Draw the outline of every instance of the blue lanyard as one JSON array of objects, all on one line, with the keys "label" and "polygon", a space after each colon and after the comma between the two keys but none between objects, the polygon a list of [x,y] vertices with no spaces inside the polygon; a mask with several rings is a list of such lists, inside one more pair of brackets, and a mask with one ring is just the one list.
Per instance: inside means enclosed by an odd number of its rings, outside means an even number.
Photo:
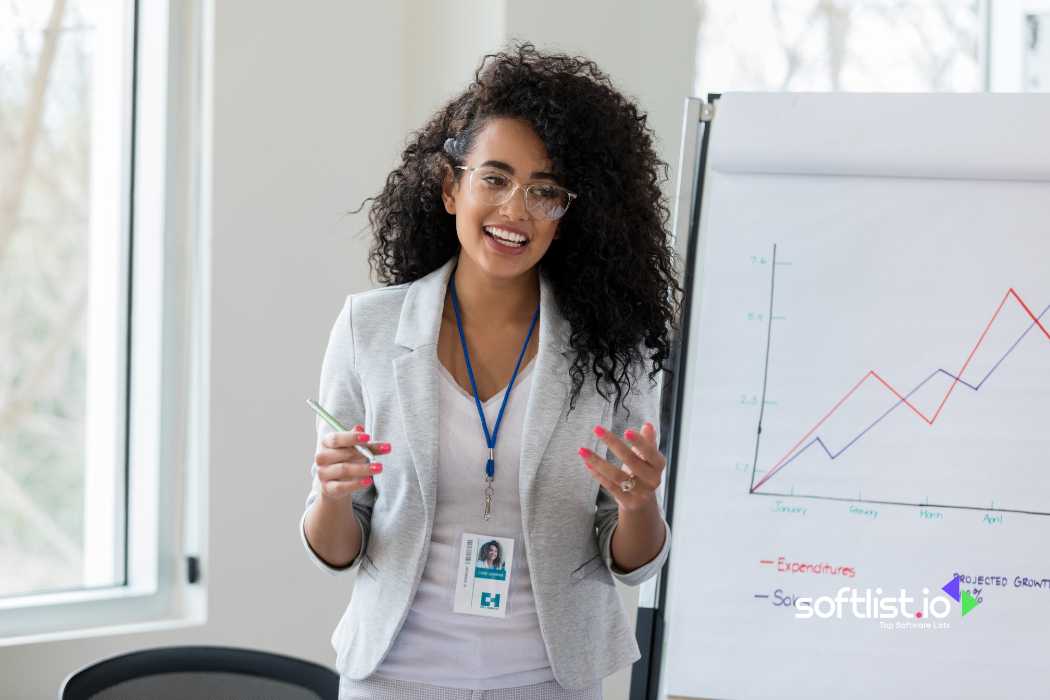
[{"label": "blue lanyard", "polygon": [[488,449],[488,457],[485,468],[486,487],[483,514],[485,520],[490,519],[492,497],[494,492],[492,484],[495,469],[494,448],[502,418],[514,383],[540,313],[540,308],[538,304],[511,378],[503,398],[494,429],[490,436],[482,404],[478,394],[462,323],[461,314],[455,287],[455,268],[450,279],[450,293],[468,374],[470,380],[475,401],[485,436]]}]

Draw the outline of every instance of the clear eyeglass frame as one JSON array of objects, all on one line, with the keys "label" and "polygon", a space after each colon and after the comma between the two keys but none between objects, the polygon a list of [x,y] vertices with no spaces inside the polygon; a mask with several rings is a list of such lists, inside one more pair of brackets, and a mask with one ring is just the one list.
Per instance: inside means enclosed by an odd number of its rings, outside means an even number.
[{"label": "clear eyeglass frame", "polygon": [[[456,169],[468,171],[468,188],[472,195],[482,200],[483,196],[479,191],[474,182],[475,174],[479,171],[492,171],[511,181],[515,185],[501,201],[496,201],[489,198],[486,203],[493,206],[501,206],[512,199],[520,188],[525,191],[525,206],[527,211],[536,217],[548,220],[557,220],[563,217],[573,200],[577,198],[578,194],[556,184],[547,182],[523,185],[506,173],[494,168],[457,165]],[[533,188],[551,188],[555,188],[565,193],[568,200],[561,212],[554,216],[543,208],[542,202],[534,192]]]}]

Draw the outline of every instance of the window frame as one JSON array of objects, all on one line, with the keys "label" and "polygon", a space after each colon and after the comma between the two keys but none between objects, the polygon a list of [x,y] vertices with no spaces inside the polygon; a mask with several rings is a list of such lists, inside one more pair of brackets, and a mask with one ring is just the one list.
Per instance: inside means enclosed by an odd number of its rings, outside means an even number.
[{"label": "window frame", "polygon": [[[116,159],[122,176],[96,185],[93,178],[101,171],[92,164],[93,193],[92,225],[120,226],[119,244],[121,276],[117,298],[122,318],[123,365],[116,371],[101,370],[99,397],[115,391],[123,400],[104,404],[113,414],[103,415],[87,445],[104,445],[123,433],[112,453],[120,459],[87,461],[86,469],[123,470],[123,480],[101,474],[92,504],[85,505],[85,562],[92,537],[119,554],[116,561],[104,561],[93,577],[118,581],[117,585],[91,585],[92,573],[80,589],[0,598],[0,646],[204,623],[207,591],[187,570],[201,561],[206,508],[207,408],[208,280],[206,183],[211,174],[203,157],[210,138],[202,115],[210,113],[207,87],[213,10],[207,0],[128,0],[128,40],[120,53],[125,69],[121,123],[131,125],[117,136],[103,132],[105,146],[120,153],[107,155],[111,174]],[[87,525],[92,507],[99,513],[95,522],[114,522],[116,527]],[[94,206],[105,206],[96,225]],[[104,514],[107,507],[117,509],[117,518]]]},{"label": "window frame", "polygon": [[984,0],[989,61],[986,67],[988,90],[996,92],[1026,92],[1026,87],[1022,81],[1023,69],[1023,60],[1020,48],[1023,44],[1022,18],[1029,13],[1050,14],[1050,0]]}]

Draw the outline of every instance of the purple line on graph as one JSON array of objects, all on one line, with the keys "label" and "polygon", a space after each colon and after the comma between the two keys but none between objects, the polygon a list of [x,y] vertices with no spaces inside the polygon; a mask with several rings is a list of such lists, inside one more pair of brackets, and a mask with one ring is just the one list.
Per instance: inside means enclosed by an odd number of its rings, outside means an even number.
[{"label": "purple line on graph", "polygon": [[[1021,335],[995,364],[978,384],[973,385],[943,369],[937,369],[908,393],[903,399],[899,400],[887,411],[835,453],[831,452],[819,436],[813,439],[780,466],[778,470],[788,465],[815,444],[819,445],[831,460],[835,460],[879,423],[888,416],[938,374],[943,374],[965,386],[975,392],[979,390],[988,379],[1037,324],[1034,320]],[[1041,320],[1050,310],[1049,305],[1038,315],[1037,320]]]}]

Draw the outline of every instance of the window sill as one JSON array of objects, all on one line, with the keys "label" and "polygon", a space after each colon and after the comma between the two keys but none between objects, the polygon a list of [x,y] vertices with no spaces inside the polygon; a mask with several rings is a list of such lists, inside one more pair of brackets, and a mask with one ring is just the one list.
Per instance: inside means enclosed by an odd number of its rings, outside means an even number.
[{"label": "window sill", "polygon": [[123,588],[113,588],[21,597],[0,601],[0,648],[50,642],[170,630],[203,625],[207,619],[206,590],[198,586],[188,586],[179,591],[170,590],[167,595],[153,591],[136,591]]},{"label": "window sill", "polygon": [[206,619],[202,616],[189,618],[166,619],[142,622],[44,633],[4,638],[0,638],[0,648],[54,642],[143,633],[169,631],[205,625]]},{"label": "window sill", "polygon": [[[87,594],[91,593],[100,607],[115,602],[122,604],[125,619],[103,623],[94,615],[86,615],[81,620],[64,618],[65,624],[56,624],[53,629],[38,632],[16,633],[4,637],[0,631],[0,648],[49,642],[167,631],[198,627],[207,621],[206,590],[197,588],[184,591],[178,606],[167,606],[167,610],[158,609],[156,596],[117,589],[107,589],[103,591],[86,591],[33,597],[52,599],[57,595],[64,595],[70,603],[92,604],[84,599]],[[19,614],[19,610],[4,601],[9,609],[0,613],[0,622],[6,614]],[[42,611],[50,612],[49,608],[37,608],[37,616]],[[24,603],[26,599],[21,597],[20,602]],[[117,615],[109,615],[110,620]]]}]

